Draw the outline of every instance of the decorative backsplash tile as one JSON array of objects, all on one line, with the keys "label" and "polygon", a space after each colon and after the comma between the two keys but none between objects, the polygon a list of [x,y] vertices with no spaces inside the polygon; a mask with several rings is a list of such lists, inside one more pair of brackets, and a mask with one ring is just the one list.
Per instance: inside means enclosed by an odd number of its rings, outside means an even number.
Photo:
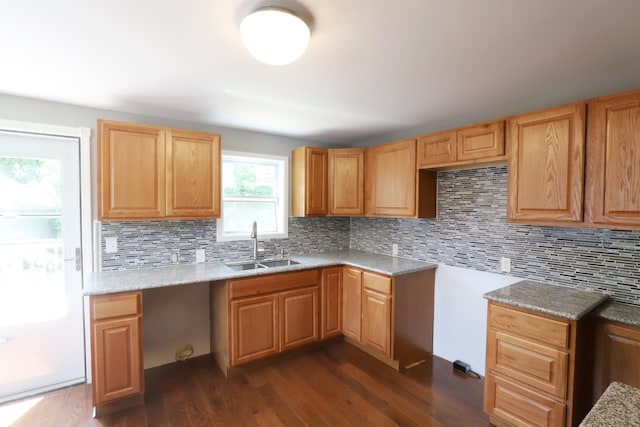
[{"label": "decorative backsplash tile", "polygon": [[[178,263],[187,264],[195,262],[195,249],[204,249],[206,261],[222,261],[251,259],[254,244],[250,240],[226,242],[216,242],[216,220],[176,220],[174,221],[139,221],[105,222],[101,223],[101,265],[103,271],[153,267],[172,264],[172,254],[178,254]],[[330,218],[289,218],[289,239],[259,239],[259,248],[264,250],[259,256],[268,257],[280,255],[282,247],[286,254],[298,254],[349,249],[349,218],[332,217]],[[105,237],[118,237],[118,253],[106,253]]]},{"label": "decorative backsplash tile", "polygon": [[438,172],[438,200],[437,219],[401,219],[353,218],[351,222],[351,248],[390,255],[393,242],[398,244],[399,256],[500,274],[500,257],[511,257],[511,275],[538,281],[607,292],[620,302],[640,305],[640,232],[599,229],[515,225],[506,223],[507,166],[466,170]]}]

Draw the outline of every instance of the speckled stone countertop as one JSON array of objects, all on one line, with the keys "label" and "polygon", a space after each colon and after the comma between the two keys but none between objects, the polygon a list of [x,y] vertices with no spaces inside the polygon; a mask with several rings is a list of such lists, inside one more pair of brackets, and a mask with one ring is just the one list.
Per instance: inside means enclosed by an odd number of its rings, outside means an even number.
[{"label": "speckled stone countertop", "polygon": [[617,322],[636,327],[640,327],[640,306],[624,304],[612,301],[606,304],[604,304],[596,310],[595,314],[602,319]]},{"label": "speckled stone countertop", "polygon": [[489,292],[483,295],[488,300],[572,320],[578,320],[602,303],[608,299],[608,295],[566,287],[525,280],[494,291]]},{"label": "speckled stone countertop", "polygon": [[608,387],[578,427],[640,427],[640,389],[618,382],[613,382]]},{"label": "speckled stone countertop", "polygon": [[376,254],[362,251],[348,250],[289,257],[300,264],[295,265],[243,271],[234,271],[222,262],[211,263],[191,264],[132,270],[125,270],[93,273],[85,282],[83,291],[85,295],[97,295],[179,285],[207,282],[260,275],[339,265],[349,265],[392,276],[398,276],[424,270],[437,268],[436,264]]}]

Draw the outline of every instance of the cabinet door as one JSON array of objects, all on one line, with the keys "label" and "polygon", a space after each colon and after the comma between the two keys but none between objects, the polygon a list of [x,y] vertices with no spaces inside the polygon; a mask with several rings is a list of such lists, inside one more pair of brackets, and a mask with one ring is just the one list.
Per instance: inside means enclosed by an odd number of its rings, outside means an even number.
[{"label": "cabinet door", "polygon": [[636,387],[640,387],[640,333],[640,328],[629,327],[608,323],[600,323],[597,328],[596,363],[595,385],[596,387],[595,400],[601,395],[611,382],[618,381]]},{"label": "cabinet door", "polygon": [[462,161],[475,160],[503,156],[505,153],[504,121],[498,121],[462,128],[457,131],[457,160]]},{"label": "cabinet door", "polygon": [[98,154],[99,220],[118,219],[159,218],[165,216],[165,133],[163,129],[147,126],[98,120]]},{"label": "cabinet door", "polygon": [[342,280],[343,284],[343,334],[359,343],[361,339],[361,321],[362,313],[361,309],[362,299],[361,287],[362,273],[359,269],[344,267]]},{"label": "cabinet door", "polygon": [[392,300],[391,296],[378,293],[365,288],[362,293],[363,297],[362,308],[362,343],[366,346],[388,358],[392,358],[392,345],[391,341],[392,319]]},{"label": "cabinet door", "polygon": [[321,292],[321,339],[339,335],[342,333],[342,267],[325,269],[322,271]]},{"label": "cabinet door", "polygon": [[171,129],[168,133],[166,148],[167,177],[167,217],[199,217],[212,218],[220,216],[220,139],[219,135]]},{"label": "cabinet door", "polygon": [[587,221],[591,226],[630,229],[640,229],[640,90],[614,96],[597,99],[589,104],[589,132],[587,163]]},{"label": "cabinet door", "polygon": [[334,215],[364,215],[364,149],[329,149],[328,154],[329,182],[329,214]]},{"label": "cabinet door", "polygon": [[280,352],[303,345],[318,341],[319,337],[318,318],[318,286],[311,287],[283,292],[279,294],[280,320]]},{"label": "cabinet door", "polygon": [[141,316],[136,316],[107,320],[93,321],[92,339],[93,381],[92,385],[94,406],[110,401],[142,393],[144,389],[142,352]]},{"label": "cabinet door", "polygon": [[231,356],[230,367],[274,354],[278,353],[279,349],[278,318],[278,304],[277,295],[268,295],[251,298],[245,298],[231,301],[231,322],[230,326]]},{"label": "cabinet door", "polygon": [[509,138],[511,146],[509,160],[508,193],[508,222],[554,225],[576,225],[582,223],[583,217],[585,138],[584,138],[585,104],[573,104],[539,112],[515,116],[509,120]]},{"label": "cabinet door", "polygon": [[455,162],[457,153],[456,146],[456,130],[441,132],[434,134],[425,135],[418,138],[417,145],[417,160],[419,168],[428,167]]},{"label": "cabinet door", "polygon": [[292,152],[292,215],[297,217],[324,215],[328,214],[328,154],[326,149],[310,147],[300,147]]},{"label": "cabinet door", "polygon": [[379,216],[408,217],[416,217],[416,139],[408,139],[400,141],[368,148],[367,153],[367,183],[365,189],[370,193],[364,197],[369,203],[368,213]]}]

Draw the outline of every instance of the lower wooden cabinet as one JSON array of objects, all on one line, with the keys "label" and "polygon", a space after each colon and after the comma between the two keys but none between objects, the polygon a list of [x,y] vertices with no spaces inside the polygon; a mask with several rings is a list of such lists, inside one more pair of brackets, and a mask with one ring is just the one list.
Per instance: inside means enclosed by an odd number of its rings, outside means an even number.
[{"label": "lower wooden cabinet", "polygon": [[640,332],[639,328],[607,321],[601,321],[596,328],[595,359],[593,376],[594,380],[593,404],[602,394],[611,382],[618,381],[636,387],[640,387]]},{"label": "lower wooden cabinet", "polygon": [[586,414],[589,407],[587,394],[589,373],[587,367],[589,349],[586,347],[589,328],[584,324],[587,320],[577,321],[554,317],[505,306],[490,302],[488,308],[486,367],[484,409],[490,416],[490,421],[497,425],[536,426],[576,426]]},{"label": "lower wooden cabinet", "polygon": [[239,299],[230,301],[231,313],[231,366],[247,362],[278,353],[279,349],[278,306],[277,295],[271,295]]},{"label": "lower wooden cabinet", "polygon": [[319,332],[318,321],[319,317],[318,304],[318,286],[310,287],[288,291],[279,294],[280,322],[280,351],[285,351],[296,347],[315,342],[319,340]]},{"label": "lower wooden cabinet", "polygon": [[131,292],[94,296],[90,297],[91,342],[92,356],[92,385],[93,405],[97,407],[104,404],[144,394],[143,365],[142,327],[142,292]]},{"label": "lower wooden cabinet", "polygon": [[323,339],[341,335],[342,331],[342,281],[343,267],[335,267],[333,268],[327,268],[322,270],[321,285],[321,301],[320,338]]},{"label": "lower wooden cabinet", "polygon": [[377,352],[388,358],[392,358],[391,332],[392,322],[392,300],[391,296],[378,293],[365,288],[362,295],[362,344]]},{"label": "lower wooden cabinet", "polygon": [[362,270],[350,267],[344,267],[342,278],[342,286],[343,292],[342,296],[343,312],[343,335],[359,342],[361,341],[361,326],[362,312],[361,308],[362,300]]}]

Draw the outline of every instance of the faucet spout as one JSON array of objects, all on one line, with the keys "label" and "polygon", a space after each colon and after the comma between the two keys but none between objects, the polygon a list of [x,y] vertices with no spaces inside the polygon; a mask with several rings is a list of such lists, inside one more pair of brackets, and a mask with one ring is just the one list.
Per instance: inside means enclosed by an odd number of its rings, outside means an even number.
[{"label": "faucet spout", "polygon": [[258,259],[258,250],[257,229],[257,223],[255,220],[252,225],[252,230],[250,236],[251,239],[253,239],[253,258],[256,263]]}]

